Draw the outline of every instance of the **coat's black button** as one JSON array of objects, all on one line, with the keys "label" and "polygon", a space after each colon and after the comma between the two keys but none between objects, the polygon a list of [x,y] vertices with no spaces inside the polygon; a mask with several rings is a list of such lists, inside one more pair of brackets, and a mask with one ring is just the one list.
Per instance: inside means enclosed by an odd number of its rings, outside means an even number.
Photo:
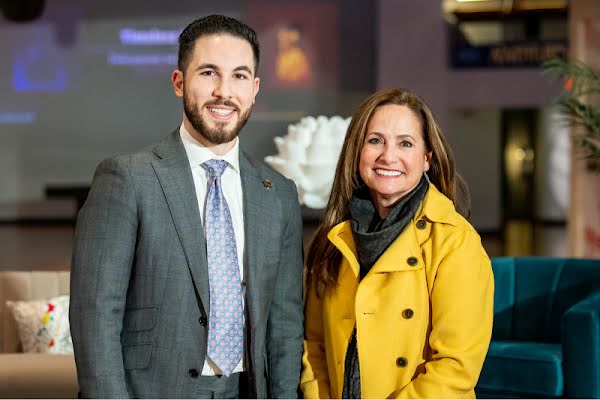
[{"label": "coat's black button", "polygon": [[408,308],[402,311],[402,316],[406,319],[411,319],[414,315],[414,311],[412,309]]},{"label": "coat's black button", "polygon": [[195,369],[190,369],[188,372],[189,376],[192,378],[197,378],[199,375],[198,371]]},{"label": "coat's black button", "polygon": [[425,229],[427,224],[426,225],[426,221],[422,219],[421,219],[416,223],[416,227],[421,230]]},{"label": "coat's black button", "polygon": [[199,322],[201,326],[206,326],[207,324],[207,318],[205,316],[201,316],[199,319]]},{"label": "coat's black button", "polygon": [[415,257],[409,257],[407,260],[408,265],[411,266],[416,266],[418,263],[418,259]]},{"label": "coat's black button", "polygon": [[398,359],[397,357],[396,364],[397,366],[402,368],[407,366],[408,362],[406,358],[404,357],[399,357]]}]

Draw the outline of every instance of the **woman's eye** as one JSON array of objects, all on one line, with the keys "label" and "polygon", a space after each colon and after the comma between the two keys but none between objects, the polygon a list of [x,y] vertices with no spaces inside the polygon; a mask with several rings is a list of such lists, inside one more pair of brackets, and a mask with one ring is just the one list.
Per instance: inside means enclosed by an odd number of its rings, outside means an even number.
[{"label": "woman's eye", "polygon": [[402,141],[401,144],[402,147],[413,147],[413,144],[411,142],[407,141]]},{"label": "woman's eye", "polygon": [[377,144],[381,143],[381,140],[378,138],[370,138],[368,141],[368,143],[373,144]]}]

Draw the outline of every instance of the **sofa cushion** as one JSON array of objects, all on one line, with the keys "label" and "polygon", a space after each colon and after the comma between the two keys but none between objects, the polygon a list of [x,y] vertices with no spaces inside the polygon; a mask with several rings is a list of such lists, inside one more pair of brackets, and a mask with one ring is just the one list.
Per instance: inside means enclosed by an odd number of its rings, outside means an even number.
[{"label": "sofa cushion", "polygon": [[562,397],[564,390],[564,385],[562,367],[562,353],[560,344],[507,341],[492,341],[477,386],[477,393],[484,392],[488,394],[495,393],[497,398],[504,397],[536,397],[543,398]]},{"label": "sofa cushion", "polygon": [[568,309],[599,288],[600,274],[599,261],[594,259],[577,259],[546,257],[495,257],[492,262],[495,283],[493,340],[510,340],[552,343],[558,343],[561,339],[561,317]]},{"label": "sofa cushion", "polygon": [[5,306],[7,300],[15,301],[28,300],[45,299],[69,293],[69,271],[0,271],[0,352],[10,353],[23,351],[18,336],[16,324],[10,312]]},{"label": "sofa cushion", "polygon": [[73,347],[70,332],[68,315],[69,307],[69,295],[64,295],[45,300],[19,301],[6,301],[6,308],[11,311],[17,326],[20,339],[24,353],[73,354]]}]

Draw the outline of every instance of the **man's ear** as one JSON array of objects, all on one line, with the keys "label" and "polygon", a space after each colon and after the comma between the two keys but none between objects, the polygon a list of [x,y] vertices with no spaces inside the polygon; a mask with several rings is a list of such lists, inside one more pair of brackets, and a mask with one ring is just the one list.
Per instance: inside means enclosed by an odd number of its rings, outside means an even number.
[{"label": "man's ear", "polygon": [[256,99],[256,95],[258,94],[260,87],[260,78],[256,77],[254,79],[254,89],[253,104],[254,104]]},{"label": "man's ear", "polygon": [[183,93],[184,79],[183,72],[177,69],[173,71],[172,76],[172,83],[176,97],[183,97]]}]

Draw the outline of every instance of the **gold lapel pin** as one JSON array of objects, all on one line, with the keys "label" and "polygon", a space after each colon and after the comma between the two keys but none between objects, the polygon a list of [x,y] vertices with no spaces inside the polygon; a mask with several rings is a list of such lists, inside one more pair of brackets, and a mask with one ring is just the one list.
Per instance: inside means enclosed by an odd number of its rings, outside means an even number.
[{"label": "gold lapel pin", "polygon": [[263,180],[263,186],[267,189],[271,189],[272,187],[272,183],[271,181],[267,179],[268,180]]}]

